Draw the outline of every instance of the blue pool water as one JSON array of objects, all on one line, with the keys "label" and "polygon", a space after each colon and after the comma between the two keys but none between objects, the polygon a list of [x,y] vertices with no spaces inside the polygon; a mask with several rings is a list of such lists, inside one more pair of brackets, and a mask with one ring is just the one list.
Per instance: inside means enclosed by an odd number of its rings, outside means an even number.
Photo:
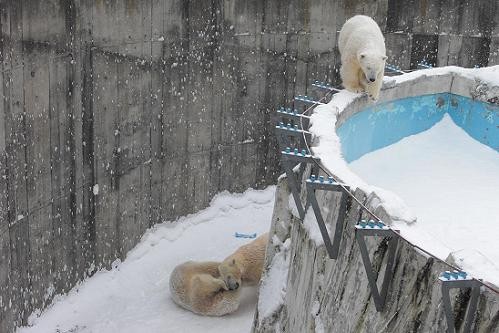
[{"label": "blue pool water", "polygon": [[499,106],[448,93],[442,93],[401,99],[374,105],[354,115],[347,120],[336,130],[341,141],[343,156],[347,162],[351,162],[372,151],[391,145],[405,137],[425,131],[441,120],[444,114],[448,113],[456,124],[466,131],[473,138],[499,152]]}]

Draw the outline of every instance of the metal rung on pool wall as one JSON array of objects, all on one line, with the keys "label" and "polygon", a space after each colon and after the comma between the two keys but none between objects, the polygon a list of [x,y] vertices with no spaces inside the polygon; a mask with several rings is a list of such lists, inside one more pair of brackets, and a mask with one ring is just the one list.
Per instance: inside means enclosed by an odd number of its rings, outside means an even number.
[{"label": "metal rung on pool wall", "polygon": [[331,91],[335,93],[339,92],[341,90],[334,87],[330,84],[325,82],[321,82],[321,81],[316,80],[312,82],[312,87],[322,89],[327,91]]},{"label": "metal rung on pool wall", "polygon": [[387,64],[385,65],[385,69],[398,74],[405,74],[405,72],[399,67],[395,65]]},{"label": "metal rung on pool wall", "polygon": [[418,69],[430,69],[434,67],[429,63],[424,60],[423,61],[418,63],[417,66]]},{"label": "metal rung on pool wall", "polygon": [[298,127],[301,129],[308,129],[310,121],[310,117],[306,115],[299,113],[297,109],[286,108],[280,107],[276,112],[274,118],[280,126],[281,123],[286,124],[286,125],[292,123],[295,125],[299,125]]},{"label": "metal rung on pool wall", "polygon": [[[292,149],[288,147],[283,151],[281,153],[281,162],[289,181],[288,181],[300,218],[302,221],[305,215],[305,209],[302,204],[300,196],[301,188],[301,184],[300,179],[302,178],[305,168],[308,163],[315,163],[320,160],[314,157],[308,152],[304,149],[300,150],[296,148],[292,150]],[[301,163],[298,175],[297,176],[293,170],[297,163]]]},{"label": "metal rung on pool wall", "polygon": [[466,289],[470,289],[471,293],[467,308],[466,314],[464,320],[462,333],[471,333],[472,326],[476,313],[480,292],[480,283],[476,280],[470,277],[466,272],[460,271],[446,271],[440,275],[439,280],[442,284],[441,288],[445,315],[447,322],[447,333],[456,333],[455,324],[454,313],[450,298],[450,290],[456,288],[461,290]]},{"label": "metal rung on pool wall", "polygon": [[300,102],[305,104],[318,105],[322,105],[325,103],[317,101],[316,101],[312,99],[312,97],[300,95],[294,97],[295,102]]},{"label": "metal rung on pool wall", "polygon": [[[376,309],[379,312],[383,311],[384,305],[385,305],[390,281],[393,277],[395,262],[395,258],[399,237],[395,230],[391,229],[382,222],[368,221],[363,220],[355,226],[355,235],[361,254],[362,259],[367,276]],[[388,254],[385,271],[382,283],[381,290],[378,289],[377,280],[379,272],[375,273],[374,271],[365,240],[365,237],[373,237],[376,236],[380,236],[388,239]]]},{"label": "metal rung on pool wall", "polygon": [[[346,215],[347,205],[347,193],[348,187],[338,183],[331,177],[326,180],[323,175],[316,178],[316,176],[312,174],[306,182],[307,190],[307,198],[306,209],[311,206],[317,221],[328,255],[332,259],[337,259],[339,252],[339,248],[342,236],[343,227]],[[340,202],[340,207],[338,213],[332,242],[326,226],[322,212],[319,206],[316,195],[317,190],[336,192],[341,193]]]}]

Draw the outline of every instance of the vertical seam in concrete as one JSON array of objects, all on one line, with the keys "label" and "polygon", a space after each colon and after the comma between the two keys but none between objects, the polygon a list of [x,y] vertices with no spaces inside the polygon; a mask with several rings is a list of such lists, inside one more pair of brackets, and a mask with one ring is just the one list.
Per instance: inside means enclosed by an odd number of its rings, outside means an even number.
[{"label": "vertical seam in concrete", "polygon": [[[95,184],[95,171],[94,140],[93,94],[93,43],[84,42],[85,46],[84,50],[83,73],[82,104],[83,102],[82,119],[82,139],[84,144],[82,149],[84,182],[83,191],[83,199],[85,202],[85,192],[88,197],[88,220],[86,221],[83,215],[83,224],[84,230],[89,233],[82,236],[88,237],[88,246],[84,251],[85,264],[89,267],[95,262],[96,256],[95,239],[96,241],[95,214],[95,199],[92,192],[88,186]],[[86,178],[88,175],[88,181]]]},{"label": "vertical seam in concrete", "polygon": [[[55,246],[56,244],[55,239],[57,235],[56,228],[55,218],[56,214],[55,209],[54,190],[53,186],[56,185],[52,180],[54,176],[54,163],[52,135],[52,119],[53,117],[51,103],[52,102],[51,97],[51,63],[52,59],[49,54],[47,66],[48,78],[48,110],[49,152],[50,178],[50,183],[51,195],[49,203],[50,207],[51,216],[46,218],[50,220],[50,224],[52,236],[52,240],[51,245],[53,246],[52,251],[52,258],[49,257],[51,267],[54,272],[56,271],[56,266],[54,258]],[[57,197],[63,197],[62,192],[59,196],[59,189],[61,188],[56,188]],[[54,278],[50,273],[49,277],[53,283]],[[42,306],[49,305],[42,303]],[[60,148],[59,151],[60,154]],[[60,164],[60,158],[59,161]]]},{"label": "vertical seam in concrete", "polygon": [[[153,179],[152,175],[153,167],[153,143],[152,139],[154,122],[154,115],[151,111],[153,110],[153,103],[158,103],[153,101],[153,96],[157,96],[153,92],[153,72],[154,68],[153,63],[153,44],[152,40],[153,22],[153,3],[151,0],[150,9],[150,34],[151,38],[150,49],[150,58],[151,64],[149,76],[149,93],[150,97],[149,106],[149,110],[145,111],[150,115],[149,122],[149,160],[150,162],[147,167],[149,171],[147,174],[149,184],[148,189],[148,198],[147,202],[148,216],[148,221],[147,225],[150,227],[154,224],[153,220],[152,189],[152,185]],[[161,66],[161,59],[159,59],[159,69]],[[164,34],[164,27],[161,33]],[[163,17],[163,26],[164,24],[164,15]],[[161,95],[163,91],[161,86]],[[141,235],[136,235],[139,237]]]},{"label": "vertical seam in concrete", "polygon": [[71,257],[71,262],[73,267],[70,271],[71,284],[76,283],[77,269],[76,250],[75,246],[76,232],[76,216],[77,212],[76,193],[76,163],[75,124],[75,107],[76,101],[74,92],[75,66],[73,62],[76,57],[76,52],[74,52],[77,46],[75,45],[76,21],[76,6],[73,0],[69,2],[69,13],[70,42],[69,49],[71,53],[71,59],[69,65],[66,65],[69,73],[69,77],[67,77],[66,106],[69,112],[68,117],[68,131],[70,169],[69,180],[70,183],[69,204],[70,219],[71,245],[69,249]]},{"label": "vertical seam in concrete", "polygon": [[[25,79],[24,46],[21,46],[22,69],[23,83],[23,113],[22,117],[24,142],[24,179],[26,191],[25,190],[26,216],[26,222],[27,226],[26,231],[27,232],[26,239],[29,239],[26,243],[27,251],[27,260],[28,260],[26,269],[28,274],[27,285],[25,290],[22,294],[22,298],[24,299],[25,307],[22,312],[22,324],[27,324],[27,315],[31,312],[30,305],[31,305],[25,298],[28,290],[32,290],[31,271],[31,245],[29,241],[30,237],[30,223],[28,185],[28,174],[27,165],[28,161],[27,150],[28,143],[26,141],[26,118],[27,114],[26,110],[25,89]],[[19,1],[20,11],[20,16],[22,21],[23,5],[23,1]],[[24,29],[21,29],[21,40],[24,40]]]},{"label": "vertical seam in concrete", "polygon": [[[114,256],[123,258],[123,239],[121,222],[123,222],[121,218],[121,193],[120,180],[121,176],[120,165],[122,161],[121,156],[121,152],[119,152],[121,140],[121,130],[122,119],[121,114],[122,104],[116,100],[118,106],[114,120],[114,129],[119,131],[114,136],[114,146],[112,158],[114,171],[111,182],[111,186],[110,191],[115,191],[116,195],[116,205],[114,218],[116,237],[114,245]],[[123,77],[121,62],[119,57],[114,60],[115,71],[117,80],[118,81]],[[134,139],[132,141],[129,148],[129,152],[132,157],[134,154]],[[120,85],[116,81],[116,97],[120,98]],[[134,126],[132,126],[132,138],[134,135]],[[144,42],[142,42],[142,56],[143,54],[143,48]],[[141,73],[141,82],[143,77]],[[139,95],[143,92],[139,91]],[[111,255],[113,255],[112,250],[111,251]]]}]

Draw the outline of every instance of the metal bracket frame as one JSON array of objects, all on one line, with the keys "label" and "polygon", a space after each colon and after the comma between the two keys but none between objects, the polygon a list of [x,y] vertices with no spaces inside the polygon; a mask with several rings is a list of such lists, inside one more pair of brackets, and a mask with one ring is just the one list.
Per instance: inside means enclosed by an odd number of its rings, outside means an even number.
[{"label": "metal bracket frame", "polygon": [[[347,187],[336,182],[331,177],[325,182],[323,176],[320,176],[318,180],[313,175],[311,178],[306,181],[307,193],[307,200],[306,209],[311,206],[315,215],[328,255],[332,259],[337,259],[339,252],[339,248],[342,237],[344,222],[346,217],[347,203],[347,193],[345,193]],[[316,193],[317,190],[329,191],[342,193],[340,200],[341,200],[332,241],[328,231],[317,200]]]},{"label": "metal bracket frame", "polygon": [[312,97],[302,95],[298,95],[294,97],[295,104],[298,103],[302,103],[306,105],[308,105],[307,104],[316,106],[325,104],[325,103],[318,101],[313,100]]},{"label": "metal bracket frame", "polygon": [[[281,159],[282,165],[288,178],[288,183],[291,189],[292,194],[301,220],[303,220],[305,216],[305,209],[301,201],[300,195],[301,189],[301,183],[299,180],[303,175],[305,168],[308,163],[315,163],[315,161],[321,160],[309,154],[304,154],[296,152],[281,151]],[[301,163],[298,175],[292,169],[299,163]]]},{"label": "metal bracket frame", "polygon": [[429,69],[433,68],[433,66],[425,60],[422,61],[418,63],[417,64],[417,69]]},{"label": "metal bracket frame", "polygon": [[312,86],[314,88],[325,90],[329,92],[333,92],[333,94],[338,92],[342,90],[335,88],[331,85],[332,84],[326,82],[322,82],[318,80],[314,80],[316,81],[313,81]]},{"label": "metal bracket frame", "polygon": [[[363,221],[355,226],[355,236],[360,249],[361,255],[371,290],[371,292],[377,312],[383,311],[386,300],[389,285],[394,273],[396,251],[398,246],[399,237],[396,231],[390,228],[381,222],[373,222],[375,221],[365,222]],[[385,271],[380,291],[378,288],[377,281],[379,273],[374,272],[365,240],[365,237],[372,237],[374,236],[379,236],[388,238],[388,253]]]},{"label": "metal bracket frame", "polygon": [[286,109],[281,107],[281,108],[277,110],[275,115],[275,119],[278,123],[282,122],[284,124],[292,123],[297,124],[303,124],[303,127],[300,126],[302,130],[307,130],[309,126],[310,118],[310,116],[305,115],[298,112],[298,110],[289,108]]},{"label": "metal bracket frame", "polygon": [[444,309],[447,322],[447,333],[456,333],[452,304],[450,298],[450,290],[456,288],[461,290],[471,288],[471,295],[468,303],[465,317],[463,323],[464,327],[462,331],[464,333],[470,333],[477,309],[480,292],[480,283],[476,280],[468,277],[466,273],[461,271],[456,271],[452,272],[446,271],[440,275],[439,279],[443,285],[441,287]]},{"label": "metal bracket frame", "polygon": [[400,67],[393,65],[389,64],[385,64],[385,70],[388,70],[390,74],[391,73],[392,73],[396,75],[404,74],[405,72],[400,69]]}]

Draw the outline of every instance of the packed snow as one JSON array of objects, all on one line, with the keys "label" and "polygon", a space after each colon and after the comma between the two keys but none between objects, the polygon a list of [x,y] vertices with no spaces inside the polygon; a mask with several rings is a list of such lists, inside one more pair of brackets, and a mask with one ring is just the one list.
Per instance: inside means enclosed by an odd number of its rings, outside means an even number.
[{"label": "packed snow", "polygon": [[404,237],[414,241],[433,254],[445,260],[450,253],[458,251],[455,255],[463,261],[458,264],[466,266],[466,257],[473,260],[467,267],[470,273],[493,283],[499,285],[499,265],[493,263],[499,263],[499,244],[493,235],[499,235],[499,153],[491,148],[473,139],[446,114],[442,120],[427,131],[405,138],[394,144],[367,154],[349,164],[352,170],[370,184],[395,192],[411,209],[418,216],[418,222],[410,226],[404,223],[396,223],[395,227],[400,229]]},{"label": "packed snow", "polygon": [[257,287],[247,287],[243,289],[240,307],[235,313],[222,317],[205,317],[197,315],[176,306],[170,298],[168,284],[170,273],[177,264],[189,260],[222,260],[240,246],[252,240],[234,237],[235,232],[259,235],[269,230],[273,208],[275,187],[270,187],[262,191],[248,190],[243,194],[222,193],[215,197],[208,208],[200,212],[180,219],[176,222],[164,223],[156,226],[147,232],[140,243],[129,253],[124,263],[116,262],[110,271],[102,270],[76,287],[66,295],[56,297],[52,305],[40,315],[32,315],[29,321],[31,326],[18,329],[16,333],[130,333],[145,332],[149,333],[182,332],[250,332],[257,301]]},{"label": "packed snow", "polygon": [[[290,256],[289,255],[289,251],[291,240],[288,238],[283,244],[279,244],[280,250],[273,258],[269,270],[262,279],[260,291],[260,297],[258,301],[258,311],[260,320],[267,318],[278,310],[284,302],[284,298],[286,294],[287,280],[288,276]],[[279,242],[276,236],[272,239],[274,244]]]}]

